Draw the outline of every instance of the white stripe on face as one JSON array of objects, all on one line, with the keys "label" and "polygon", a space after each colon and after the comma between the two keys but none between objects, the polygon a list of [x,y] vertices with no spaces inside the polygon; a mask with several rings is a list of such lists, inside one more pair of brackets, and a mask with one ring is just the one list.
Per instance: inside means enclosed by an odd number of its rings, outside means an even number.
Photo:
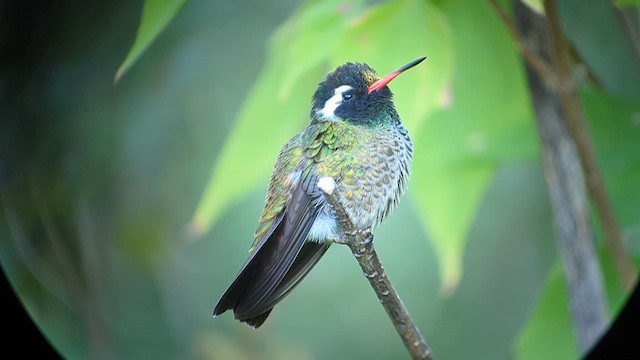
[{"label": "white stripe on face", "polygon": [[353,87],[346,85],[342,85],[334,89],[334,95],[326,101],[322,109],[317,112],[324,120],[331,121],[337,121],[339,117],[336,117],[334,113],[337,108],[342,102],[342,94],[345,92],[353,89]]}]

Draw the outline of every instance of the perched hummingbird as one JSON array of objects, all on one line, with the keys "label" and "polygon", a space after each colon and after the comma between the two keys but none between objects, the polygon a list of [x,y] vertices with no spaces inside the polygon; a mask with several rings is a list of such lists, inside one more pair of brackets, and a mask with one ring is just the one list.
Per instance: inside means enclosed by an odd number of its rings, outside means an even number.
[{"label": "perched hummingbird", "polygon": [[309,126],[290,140],[282,149],[277,159],[266,196],[265,205],[248,259],[213,311],[214,316],[233,310],[236,319],[255,328],[261,326],[276,304],[280,301],[306,276],[327,250],[332,242],[342,238],[343,232],[334,212],[317,185],[319,177],[330,176],[335,180],[341,201],[355,226],[362,229],[374,229],[396,205],[401,195],[405,192],[410,171],[413,148],[412,142],[397,113],[387,84],[403,72],[422,62],[424,56],[381,78],[369,65],[358,63],[345,63],[327,75],[319,85],[313,97]]}]

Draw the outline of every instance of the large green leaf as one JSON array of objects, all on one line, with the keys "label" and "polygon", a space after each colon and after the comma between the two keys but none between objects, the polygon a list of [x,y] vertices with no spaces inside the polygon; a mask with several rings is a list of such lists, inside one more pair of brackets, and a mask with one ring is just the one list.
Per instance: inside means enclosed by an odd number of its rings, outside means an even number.
[{"label": "large green leaf", "polygon": [[349,61],[365,61],[383,71],[391,71],[421,55],[432,53],[434,60],[421,65],[392,84],[397,99],[407,98],[398,102],[399,112],[414,125],[436,106],[450,72],[449,34],[442,17],[436,9],[418,0],[397,0],[369,8],[362,14],[362,3],[341,1],[313,2],[302,7],[276,33],[271,44],[267,63],[245,104],[236,126],[228,137],[194,217],[191,229],[197,235],[208,229],[228,206],[257,184],[267,182],[267,177],[280,147],[308,122],[309,100],[322,76],[333,66]]},{"label": "large green leaf", "polygon": [[560,264],[556,264],[550,274],[547,285],[538,301],[536,308],[532,314],[528,324],[521,333],[515,346],[515,359],[522,360],[565,359],[578,359],[577,343],[572,330],[571,318],[567,306],[567,294]]},{"label": "large green leaf", "polygon": [[[514,345],[515,359],[520,360],[565,359],[578,359],[578,347],[568,306],[568,299],[564,277],[560,263],[556,263],[549,275],[547,285],[543,290],[536,306],[531,315],[527,325],[523,328]],[[624,302],[625,296],[620,286],[618,286],[617,275],[613,263],[609,260],[604,251],[600,251],[600,256],[609,308],[612,319],[617,315]]]},{"label": "large green leaf", "polygon": [[115,77],[116,82],[120,79],[125,72],[128,71],[144,52],[153,42],[180,10],[187,0],[145,0],[140,23],[134,43],[124,61],[117,70]]},{"label": "large green leaf", "polygon": [[416,147],[412,188],[417,209],[421,212],[425,229],[429,232],[439,259],[443,290],[451,290],[456,287],[462,275],[462,261],[467,235],[480,207],[481,201],[500,164],[535,156],[536,147],[531,109],[528,100],[521,64],[513,43],[504,27],[484,2],[473,2],[454,0],[443,3],[443,9],[453,29],[454,49],[454,79],[447,96],[444,109],[429,116],[416,136]]},{"label": "large green leaf", "polygon": [[581,91],[581,99],[596,149],[600,166],[605,178],[606,188],[611,198],[617,216],[624,231],[640,227],[640,214],[637,207],[640,202],[640,143],[640,94],[634,99],[629,99],[613,96],[597,90],[586,88]]},{"label": "large green leaf", "polygon": [[333,66],[348,61],[366,61],[378,71],[381,76],[418,57],[427,56],[426,61],[394,81],[390,86],[394,93],[394,101],[403,122],[410,132],[416,131],[427,115],[442,106],[442,98],[446,97],[446,86],[451,82],[452,72],[452,35],[445,18],[440,10],[426,1],[410,0],[394,0],[370,8],[360,17],[354,20],[340,37],[331,57]]},{"label": "large green leaf", "polygon": [[[616,94],[632,97],[640,93],[640,70],[636,61],[634,61],[635,55],[630,45],[632,41],[626,33],[621,23],[618,11],[610,1],[604,1],[563,0],[557,3],[561,23],[566,36],[572,44],[582,60],[587,64],[593,74],[607,91]],[[627,4],[632,4],[628,0]]]},{"label": "large green leaf", "polygon": [[640,8],[640,0],[614,0],[614,4],[617,6],[622,7],[629,7],[634,6],[638,8]]},{"label": "large green leaf", "polygon": [[307,123],[311,97],[317,84],[327,69],[329,53],[341,31],[361,6],[359,1],[347,2],[334,0],[330,1],[312,1],[304,5],[276,31],[271,41],[266,64],[245,102],[235,126],[227,138],[200,203],[197,208],[190,227],[191,232],[196,236],[206,232],[228,206],[258,184],[268,182],[267,178],[281,146]]}]

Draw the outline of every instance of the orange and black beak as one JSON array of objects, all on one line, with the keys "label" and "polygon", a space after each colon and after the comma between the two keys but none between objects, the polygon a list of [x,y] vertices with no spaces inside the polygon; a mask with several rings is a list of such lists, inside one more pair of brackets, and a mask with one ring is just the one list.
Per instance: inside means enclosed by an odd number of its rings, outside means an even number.
[{"label": "orange and black beak", "polygon": [[375,91],[379,91],[395,78],[405,71],[415,66],[427,58],[426,57],[422,57],[411,62],[392,72],[380,79],[376,81],[368,87],[368,93],[370,94]]}]

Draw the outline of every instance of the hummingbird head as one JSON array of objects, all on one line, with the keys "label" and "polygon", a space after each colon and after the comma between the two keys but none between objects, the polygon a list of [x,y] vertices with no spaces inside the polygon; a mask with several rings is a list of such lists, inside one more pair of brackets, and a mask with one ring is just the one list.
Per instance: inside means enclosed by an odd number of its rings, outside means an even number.
[{"label": "hummingbird head", "polygon": [[426,57],[421,57],[381,78],[368,64],[349,62],[340,66],[326,76],[319,85],[313,97],[311,115],[312,121],[345,121],[361,125],[374,125],[389,118],[384,114],[396,112],[392,101],[392,94],[387,84],[403,72],[413,67],[423,61]]}]

